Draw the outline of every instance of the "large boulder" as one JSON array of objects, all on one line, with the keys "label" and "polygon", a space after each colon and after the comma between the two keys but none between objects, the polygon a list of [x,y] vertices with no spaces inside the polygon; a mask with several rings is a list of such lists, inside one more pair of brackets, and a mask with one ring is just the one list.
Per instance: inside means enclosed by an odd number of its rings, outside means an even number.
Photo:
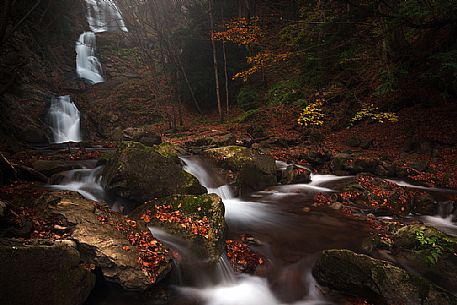
[{"label": "large boulder", "polygon": [[70,241],[29,240],[0,239],[0,304],[7,305],[21,305],[25,304],[48,305],[80,305],[84,303],[95,284],[95,274],[82,267],[80,255],[76,248],[76,244]]},{"label": "large boulder", "polygon": [[313,268],[313,275],[320,284],[339,291],[364,298],[375,304],[385,305],[392,304],[415,305],[437,305],[457,304],[457,298],[447,291],[435,285],[420,277],[410,274],[403,269],[385,261],[375,259],[365,255],[355,253],[348,250],[325,250],[318,259]]},{"label": "large boulder", "polygon": [[177,147],[169,143],[164,143],[152,147],[148,147],[138,142],[123,142],[113,156],[107,163],[102,174],[102,183],[105,189],[110,193],[123,198],[139,202],[143,202],[156,197],[165,197],[176,193],[187,194],[202,194],[206,191],[199,183],[197,179],[183,170],[178,155],[183,152]]},{"label": "large boulder", "polygon": [[225,147],[209,149],[204,152],[204,155],[216,163],[217,167],[221,168],[227,177],[231,184],[239,189],[241,195],[243,195],[253,191],[260,190],[273,185],[277,184],[276,169],[275,161],[272,157],[262,154],[256,150],[244,147],[236,146],[227,146]]},{"label": "large boulder", "polygon": [[[113,212],[88,200],[82,198],[79,194],[70,192],[55,192],[39,198],[37,206],[40,206],[43,214],[48,215],[50,219],[60,219],[63,224],[71,229],[70,236],[78,245],[83,261],[98,267],[106,280],[119,284],[125,289],[134,290],[146,290],[153,284],[161,280],[171,269],[171,262],[166,250],[160,243],[155,240],[146,228],[140,226],[135,222],[118,213]],[[144,254],[153,258],[153,262],[148,261]]]},{"label": "large boulder", "polygon": [[408,267],[417,271],[423,275],[440,283],[444,287],[452,291],[457,291],[457,258],[455,254],[457,251],[457,238],[448,235],[434,228],[419,224],[413,224],[401,228],[394,233],[393,238],[394,243],[393,245],[392,254],[401,261]]},{"label": "large boulder", "polygon": [[201,196],[183,195],[176,195],[165,198],[158,201],[145,203],[136,209],[132,214],[132,218],[140,219],[148,225],[157,226],[162,228],[169,233],[182,238],[193,242],[194,253],[196,253],[206,260],[215,263],[219,260],[224,251],[225,243],[225,235],[226,227],[224,217],[225,210],[221,198],[214,194],[199,195]]}]

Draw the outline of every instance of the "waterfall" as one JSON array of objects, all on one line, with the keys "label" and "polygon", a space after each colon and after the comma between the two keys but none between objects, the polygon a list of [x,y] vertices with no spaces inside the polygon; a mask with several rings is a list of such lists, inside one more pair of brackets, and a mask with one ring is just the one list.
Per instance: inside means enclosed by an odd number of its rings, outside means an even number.
[{"label": "waterfall", "polygon": [[96,56],[96,37],[95,33],[100,33],[104,32],[122,30],[120,31],[128,32],[120,12],[116,4],[113,0],[86,0],[87,12],[86,18],[91,31],[85,32],[80,35],[79,39],[76,43],[76,71],[79,77],[88,81],[93,84],[99,83],[104,81],[102,74],[101,64],[99,60]]},{"label": "waterfall", "polygon": [[87,80],[94,84],[99,83],[105,81],[101,75],[101,63],[95,55],[96,45],[96,35],[92,32],[85,32],[80,35],[79,39],[76,43],[76,71],[79,77]]},{"label": "waterfall", "polygon": [[129,32],[128,31],[119,9],[115,2],[112,0],[86,0],[87,8],[87,15],[86,17],[89,25],[92,32],[98,33],[110,31],[115,31],[119,29],[125,32]]},{"label": "waterfall", "polygon": [[80,127],[80,113],[75,104],[71,101],[70,96],[61,96],[52,98],[51,102],[51,106],[49,110],[49,119],[51,124],[51,128],[53,132],[54,143],[77,142],[81,142]]}]

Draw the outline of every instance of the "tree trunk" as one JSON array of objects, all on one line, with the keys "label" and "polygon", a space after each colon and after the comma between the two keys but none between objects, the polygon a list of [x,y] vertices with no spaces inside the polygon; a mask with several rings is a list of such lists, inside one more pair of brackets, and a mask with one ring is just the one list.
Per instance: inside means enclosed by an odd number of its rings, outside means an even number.
[{"label": "tree trunk", "polygon": [[[225,39],[222,39],[223,56],[224,64],[225,87],[226,103],[226,110],[227,116],[229,113],[229,82],[228,73],[227,60],[226,47],[226,43]],[[222,5],[221,14],[222,19],[224,19],[224,10],[225,0]]]},{"label": "tree trunk", "polygon": [[[223,115],[221,102],[220,93],[219,74],[218,70],[217,53],[216,49],[215,40],[211,37],[212,48],[213,54],[213,61],[215,77],[216,88],[216,92],[218,109],[219,117],[222,122],[223,119]],[[209,3],[209,16],[210,20],[211,34],[215,33],[214,32],[214,20],[213,1],[211,0],[207,3]]]}]

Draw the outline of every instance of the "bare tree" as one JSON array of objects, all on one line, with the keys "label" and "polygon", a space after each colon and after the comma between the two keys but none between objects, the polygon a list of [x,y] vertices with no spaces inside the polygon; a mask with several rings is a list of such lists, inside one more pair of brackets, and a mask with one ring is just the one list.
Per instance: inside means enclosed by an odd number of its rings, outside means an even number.
[{"label": "bare tree", "polygon": [[220,120],[223,120],[223,116],[221,100],[220,93],[219,74],[218,69],[217,54],[215,41],[212,36],[214,32],[214,17],[213,2],[214,1],[210,0],[208,1],[209,7],[210,28],[211,30],[211,40],[212,46],[213,60],[215,79],[216,94],[217,100],[218,111]]}]

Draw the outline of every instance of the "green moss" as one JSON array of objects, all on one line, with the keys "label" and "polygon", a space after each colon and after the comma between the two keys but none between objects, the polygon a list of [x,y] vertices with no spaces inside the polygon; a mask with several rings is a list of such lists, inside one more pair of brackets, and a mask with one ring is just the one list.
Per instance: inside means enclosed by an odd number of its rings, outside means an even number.
[{"label": "green moss", "polygon": [[206,216],[210,216],[213,211],[213,205],[215,201],[220,200],[213,195],[206,194],[198,196],[186,195],[177,195],[171,196],[165,199],[166,203],[171,205],[174,209],[178,209],[182,212],[190,214],[197,215],[200,217]]},{"label": "green moss", "polygon": [[227,147],[216,148],[207,150],[207,152],[220,159],[232,159],[236,161],[247,160],[253,160],[254,158],[249,149],[239,146],[225,146]]},{"label": "green moss", "polygon": [[158,145],[157,144],[154,148],[156,152],[157,152],[164,157],[168,158],[172,157],[172,158],[176,157],[176,158],[185,153],[185,151],[181,148],[171,143],[165,142]]}]

